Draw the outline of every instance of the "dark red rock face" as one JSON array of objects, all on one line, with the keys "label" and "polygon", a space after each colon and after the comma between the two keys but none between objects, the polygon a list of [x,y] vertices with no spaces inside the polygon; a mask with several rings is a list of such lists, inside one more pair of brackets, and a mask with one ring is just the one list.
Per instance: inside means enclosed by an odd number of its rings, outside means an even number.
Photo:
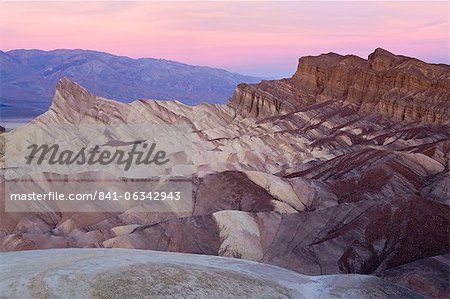
[{"label": "dark red rock face", "polygon": [[193,178],[193,208],[191,212],[152,213],[131,211],[119,213],[5,213],[1,204],[0,250],[6,251],[69,247],[135,248],[237,257],[276,265],[311,275],[356,273],[376,275],[430,297],[444,297],[449,291],[448,264],[431,257],[449,254],[450,177],[449,170],[450,146],[449,113],[448,66],[426,64],[415,59],[400,56],[378,49],[366,60],[357,57],[332,54],[301,58],[297,72],[292,78],[276,81],[265,81],[257,85],[239,85],[228,105],[202,105],[191,107],[175,102],[141,101],[125,104],[101,99],[69,80],[59,82],[51,109],[34,121],[39,124],[96,122],[101,123],[133,123],[141,121],[162,124],[187,124],[193,127],[193,163],[197,170]]}]

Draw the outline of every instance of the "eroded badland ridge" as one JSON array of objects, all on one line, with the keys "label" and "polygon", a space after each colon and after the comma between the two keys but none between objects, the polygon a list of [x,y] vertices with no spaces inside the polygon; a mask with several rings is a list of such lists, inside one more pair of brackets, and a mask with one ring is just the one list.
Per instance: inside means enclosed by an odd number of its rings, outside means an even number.
[{"label": "eroded badland ridge", "polygon": [[[280,266],[305,274],[333,274],[356,273],[377,275],[428,296],[445,296],[448,292],[448,266],[450,177],[449,172],[450,137],[449,126],[450,92],[449,65],[433,65],[378,49],[367,60],[351,55],[324,54],[316,57],[300,58],[297,72],[289,79],[239,85],[227,105],[203,104],[191,107],[175,101],[143,100],[125,104],[97,97],[79,85],[66,79],[59,81],[50,110],[32,122],[50,130],[51,124],[116,123],[186,124],[192,126],[194,176],[193,180],[193,210],[188,213],[138,213],[132,210],[121,213],[1,213],[0,248],[4,251],[74,247],[102,247],[146,249],[236,257]],[[29,128],[25,126],[11,132],[12,139],[21,137]],[[49,173],[48,178],[71,177]]]}]

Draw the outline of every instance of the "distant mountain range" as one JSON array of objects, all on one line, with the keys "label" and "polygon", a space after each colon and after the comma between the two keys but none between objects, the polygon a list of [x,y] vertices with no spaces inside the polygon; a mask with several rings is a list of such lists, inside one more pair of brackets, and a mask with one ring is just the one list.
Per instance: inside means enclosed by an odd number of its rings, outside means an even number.
[{"label": "distant mountain range", "polygon": [[0,51],[0,105],[2,112],[0,116],[2,122],[17,119],[30,119],[47,110],[53,96],[56,84],[63,76],[78,82],[99,96],[126,102],[138,99],[147,99],[178,100],[186,104],[193,105],[201,102],[216,103],[223,103],[232,95],[237,83],[254,83],[262,80],[258,78],[229,72],[221,69],[199,66],[195,66],[167,60],[147,58],[136,59],[99,52],[86,50],[67,50],[63,49],[51,51],[31,50],[14,50],[6,52]]}]

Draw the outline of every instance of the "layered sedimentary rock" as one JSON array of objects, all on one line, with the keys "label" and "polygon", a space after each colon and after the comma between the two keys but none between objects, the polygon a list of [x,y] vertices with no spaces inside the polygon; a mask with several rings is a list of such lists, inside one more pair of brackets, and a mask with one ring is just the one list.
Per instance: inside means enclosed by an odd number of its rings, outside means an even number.
[{"label": "layered sedimentary rock", "polygon": [[239,84],[229,104],[241,114],[247,116],[267,116],[296,111],[307,105],[331,99],[347,101],[355,105],[358,110],[365,113],[377,113],[397,120],[416,121],[430,123],[448,123],[450,112],[450,69],[448,65],[432,65],[413,58],[395,55],[385,50],[378,48],[366,60],[353,55],[344,56],[333,53],[324,54],[317,56],[309,56],[300,58],[297,70],[291,78],[287,79],[271,81],[264,81],[258,84]]},{"label": "layered sedimentary rock", "polygon": [[[248,106],[243,92],[241,102],[234,96],[228,105],[204,104],[192,107],[176,102],[143,100],[125,104],[97,97],[79,85],[66,79],[59,81],[52,105],[48,111],[34,120],[32,124],[50,130],[52,125],[89,123],[100,124],[183,124],[192,127],[193,205],[190,212],[169,211],[162,213],[139,212],[135,209],[113,213],[6,213],[1,211],[0,247],[2,251],[75,247],[126,248],[145,249],[237,257],[284,267],[305,274],[338,274],[359,273],[377,275],[426,295],[434,296],[448,292],[448,281],[423,279],[420,273],[426,268],[420,260],[448,253],[450,180],[449,174],[450,134],[448,124],[436,118],[424,118],[406,122],[382,113],[369,113],[363,109],[379,106],[376,98],[365,92],[358,98],[355,85],[352,98],[337,96],[337,83],[330,88],[326,73],[308,78],[302,76],[279,81],[265,81],[258,87],[240,86],[237,91],[248,88],[253,94]],[[385,60],[372,56],[368,62],[354,56],[346,57],[363,72],[368,69],[379,76],[383,72],[403,71],[401,66],[413,60],[377,50],[374,54],[393,58]],[[409,90],[417,98],[428,93],[437,95],[426,108],[448,107],[447,91],[438,84],[423,91],[419,84],[408,84],[398,90]],[[8,133],[9,140],[21,139],[33,127],[25,126]],[[333,71],[338,67],[332,63],[341,56],[327,54],[322,67]],[[47,174],[48,178],[72,179],[71,175]],[[437,76],[433,70],[425,74],[430,81]],[[323,88],[320,92],[314,88],[318,81]],[[414,284],[408,277],[416,277],[420,282]],[[261,86],[275,89],[267,93]],[[432,70],[448,66],[430,66]],[[295,79],[301,87],[293,88]],[[35,179],[32,173],[27,178]],[[442,276],[442,271],[433,275]]]}]

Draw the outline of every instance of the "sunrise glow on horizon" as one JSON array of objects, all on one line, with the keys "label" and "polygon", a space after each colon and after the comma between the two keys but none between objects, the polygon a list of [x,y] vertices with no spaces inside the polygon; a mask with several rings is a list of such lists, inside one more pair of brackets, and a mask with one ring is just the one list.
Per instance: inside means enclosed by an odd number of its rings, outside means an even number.
[{"label": "sunrise glow on horizon", "polygon": [[365,58],[378,46],[395,53],[415,57],[432,63],[449,63],[449,6],[448,2],[332,2],[209,2],[11,2],[0,2],[0,22],[1,50],[6,51],[14,49],[36,49],[49,50],[65,48],[72,49],[89,49],[137,58],[146,57],[168,59],[191,64],[211,66],[245,74],[276,78],[290,76],[295,70],[298,58],[305,55],[317,55],[321,53],[334,52],[341,54],[355,54]]}]

